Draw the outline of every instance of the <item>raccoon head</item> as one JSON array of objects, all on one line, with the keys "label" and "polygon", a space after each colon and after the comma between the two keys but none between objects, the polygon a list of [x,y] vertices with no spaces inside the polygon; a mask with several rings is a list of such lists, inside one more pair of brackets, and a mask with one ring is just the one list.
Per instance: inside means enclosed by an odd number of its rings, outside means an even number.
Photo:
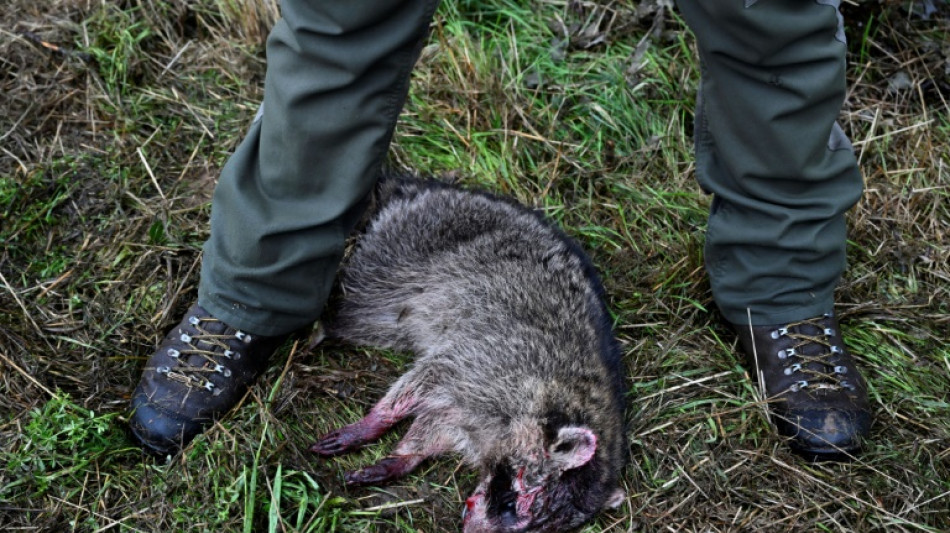
[{"label": "raccoon head", "polygon": [[616,484],[616,473],[608,471],[609,467],[597,454],[597,436],[587,427],[562,427],[543,453],[528,459],[506,458],[492,467],[471,496],[467,499],[463,520],[463,530],[468,533],[495,532],[563,531],[578,527],[590,520],[603,509],[617,507],[624,499],[624,492]]}]

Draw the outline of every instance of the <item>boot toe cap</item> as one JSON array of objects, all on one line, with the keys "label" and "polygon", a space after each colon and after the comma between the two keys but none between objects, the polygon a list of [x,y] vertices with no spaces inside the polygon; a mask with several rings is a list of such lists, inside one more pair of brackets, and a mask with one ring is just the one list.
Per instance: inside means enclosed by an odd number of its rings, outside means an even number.
[{"label": "boot toe cap", "polygon": [[181,448],[204,429],[205,424],[170,411],[151,401],[143,394],[137,394],[132,398],[132,413],[129,420],[129,427],[133,436],[143,449],[154,455],[161,456],[171,455],[178,452]]},{"label": "boot toe cap", "polygon": [[810,409],[788,412],[774,417],[776,426],[781,435],[790,439],[790,445],[793,451],[815,461],[848,459],[860,451],[863,439],[869,434],[871,418],[870,413],[863,411],[851,411],[836,409]]}]

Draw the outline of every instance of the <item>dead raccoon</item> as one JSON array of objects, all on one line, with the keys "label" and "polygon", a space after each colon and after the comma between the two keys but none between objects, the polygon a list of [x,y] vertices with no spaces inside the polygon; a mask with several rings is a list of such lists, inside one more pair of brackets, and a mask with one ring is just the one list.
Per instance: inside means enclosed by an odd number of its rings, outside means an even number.
[{"label": "dead raccoon", "polygon": [[624,497],[618,478],[625,456],[620,359],[599,281],[590,262],[578,246],[536,214],[519,205],[484,194],[463,191],[434,182],[390,178],[380,187],[380,207],[345,267],[342,285],[345,298],[328,334],[350,342],[416,352],[415,364],[361,420],[324,436],[310,450],[325,456],[342,454],[378,438],[400,420],[411,415],[415,420],[389,457],[345,476],[349,484],[374,484],[394,479],[411,471],[428,457],[455,450],[483,476],[473,495],[466,500],[464,531],[559,531],[578,527],[604,508],[618,506]]}]

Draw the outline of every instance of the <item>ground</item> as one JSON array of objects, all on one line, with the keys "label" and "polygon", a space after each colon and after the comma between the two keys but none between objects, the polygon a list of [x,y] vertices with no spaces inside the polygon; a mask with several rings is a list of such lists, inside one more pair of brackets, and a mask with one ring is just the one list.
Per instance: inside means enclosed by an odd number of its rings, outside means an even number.
[{"label": "ground", "polygon": [[[693,180],[691,122],[698,71],[693,41],[668,2],[466,0],[443,3],[417,68],[388,162],[396,170],[422,172],[512,197],[544,211],[590,252],[605,281],[629,375],[630,463],[623,473],[628,498],[585,531],[945,531],[950,529],[950,159],[950,44],[950,7],[943,1],[844,2],[849,40],[849,93],[840,121],[854,142],[868,190],[850,214],[849,267],[836,296],[846,339],[869,380],[876,421],[864,454],[854,463],[811,465],[798,460],[770,430],[760,398],[734,352],[734,338],[715,311],[701,262],[707,200]],[[195,297],[201,243],[206,236],[210,196],[219,168],[246,130],[262,94],[265,36],[278,11],[274,0],[250,3],[221,0],[6,0],[0,14],[0,351],[0,530],[12,531],[454,531],[474,477],[452,457],[427,463],[416,475],[392,486],[357,490],[342,487],[342,473],[384,455],[394,438],[353,457],[319,461],[305,450],[319,433],[358,418],[410,361],[410,356],[303,341],[287,346],[237,411],[168,462],[145,457],[125,435],[125,411],[142,363]]]}]

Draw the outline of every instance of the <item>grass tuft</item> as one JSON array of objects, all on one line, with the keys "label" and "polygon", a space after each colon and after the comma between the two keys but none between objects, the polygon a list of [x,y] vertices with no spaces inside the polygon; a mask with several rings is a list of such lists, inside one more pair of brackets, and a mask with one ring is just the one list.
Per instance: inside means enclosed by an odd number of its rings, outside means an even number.
[{"label": "grass tuft", "polygon": [[39,407],[32,409],[28,415],[21,434],[9,444],[4,453],[5,470],[11,476],[0,489],[0,498],[6,501],[15,501],[17,497],[26,494],[35,497],[45,495],[53,486],[60,487],[79,482],[80,476],[86,474],[91,465],[118,455],[128,455],[130,451],[137,455],[138,450],[130,447],[125,435],[117,426],[118,413],[110,413],[97,416],[94,411],[81,408],[72,402],[68,395],[58,394]]}]

